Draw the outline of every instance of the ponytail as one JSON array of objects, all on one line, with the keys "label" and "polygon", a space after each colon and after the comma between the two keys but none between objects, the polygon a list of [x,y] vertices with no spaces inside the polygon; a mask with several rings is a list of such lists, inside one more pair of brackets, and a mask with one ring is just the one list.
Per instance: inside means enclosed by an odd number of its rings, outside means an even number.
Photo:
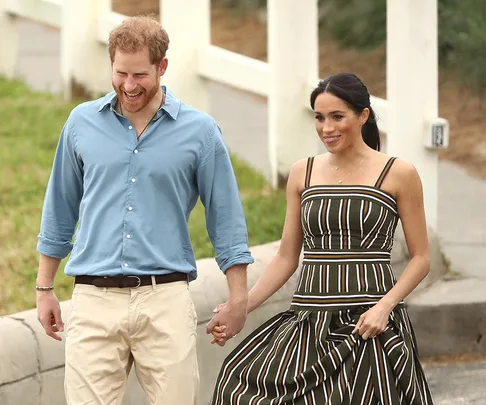
[{"label": "ponytail", "polygon": [[379,130],[376,121],[376,117],[374,112],[372,108],[368,107],[370,112],[368,119],[365,123],[362,128],[362,137],[365,143],[371,148],[375,150],[379,151],[381,146]]}]

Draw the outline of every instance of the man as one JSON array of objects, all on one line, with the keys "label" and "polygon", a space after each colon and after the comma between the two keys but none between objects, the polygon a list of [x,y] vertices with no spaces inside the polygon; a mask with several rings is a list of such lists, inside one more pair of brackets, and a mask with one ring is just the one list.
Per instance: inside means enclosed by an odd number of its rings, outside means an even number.
[{"label": "man", "polygon": [[[211,117],[184,104],[159,83],[167,68],[168,35],[156,21],[147,17],[131,17],[111,32],[109,42],[114,92],[98,100],[81,104],[72,111],[62,131],[45,197],[38,247],[40,261],[36,287],[38,317],[48,335],[60,341],[58,333],[64,329],[58,300],[53,291],[54,278],[61,259],[72,253],[64,272],[75,278],[70,321],[66,333],[65,390],[68,404],[121,404],[127,375],[133,363],[140,383],[152,404],[194,405],[198,379],[196,352],[196,316],[187,283],[196,278],[196,267],[186,221],[199,196],[205,207],[208,232],[215,249],[217,263],[227,277],[229,288],[229,304],[212,319],[211,325],[227,325],[226,335],[232,337],[243,328],[246,318],[246,266],[253,262],[248,246],[246,226],[233,169],[218,127]],[[74,244],[70,243],[77,225]]]}]

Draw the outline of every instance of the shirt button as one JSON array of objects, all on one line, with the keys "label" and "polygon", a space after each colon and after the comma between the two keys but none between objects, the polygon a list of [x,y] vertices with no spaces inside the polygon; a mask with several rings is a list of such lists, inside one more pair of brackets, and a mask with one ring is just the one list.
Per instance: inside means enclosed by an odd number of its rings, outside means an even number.
[{"label": "shirt button", "polygon": [[131,181],[134,182],[137,180],[134,178],[132,178]]},{"label": "shirt button", "polygon": [[128,263],[124,263],[124,267],[128,267]]},{"label": "shirt button", "polygon": [[137,154],[138,152],[137,148],[135,151],[134,149],[134,153]]},{"label": "shirt button", "polygon": [[128,239],[132,236],[128,234],[129,235],[126,235],[127,240]]},{"label": "shirt button", "polygon": [[128,206],[128,210],[131,211],[134,209],[130,206],[129,208]]},{"label": "shirt button", "polygon": [[130,126],[128,128],[129,130],[133,130],[131,129],[134,127]]}]

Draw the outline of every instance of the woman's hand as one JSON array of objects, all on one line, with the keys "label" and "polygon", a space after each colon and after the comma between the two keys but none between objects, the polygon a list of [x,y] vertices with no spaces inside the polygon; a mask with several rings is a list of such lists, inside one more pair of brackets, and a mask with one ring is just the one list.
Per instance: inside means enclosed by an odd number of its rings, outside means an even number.
[{"label": "woman's hand", "polygon": [[358,333],[365,341],[369,338],[373,338],[382,333],[386,329],[391,311],[384,306],[378,303],[372,307],[361,315],[352,333],[353,334]]},{"label": "woman's hand", "polygon": [[[224,331],[226,330],[226,325],[215,325],[211,331],[212,336],[213,334],[213,339],[211,340],[211,344],[217,344],[220,346],[224,346],[226,342],[229,338]],[[222,303],[224,304],[218,304],[216,308],[213,311],[215,314],[221,311],[226,305],[226,303]]]}]

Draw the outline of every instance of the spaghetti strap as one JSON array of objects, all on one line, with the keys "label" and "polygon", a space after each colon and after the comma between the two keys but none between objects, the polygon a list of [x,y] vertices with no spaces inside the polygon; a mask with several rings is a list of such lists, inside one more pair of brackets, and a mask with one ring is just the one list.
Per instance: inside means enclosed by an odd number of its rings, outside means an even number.
[{"label": "spaghetti strap", "polygon": [[305,188],[308,188],[310,184],[311,177],[313,165],[314,157],[309,157],[307,161],[306,173],[305,178],[305,185],[304,183]]},{"label": "spaghetti strap", "polygon": [[381,188],[381,186],[385,178],[394,162],[397,158],[395,157],[391,157],[387,162],[381,173],[376,182],[375,185],[376,188]]}]

